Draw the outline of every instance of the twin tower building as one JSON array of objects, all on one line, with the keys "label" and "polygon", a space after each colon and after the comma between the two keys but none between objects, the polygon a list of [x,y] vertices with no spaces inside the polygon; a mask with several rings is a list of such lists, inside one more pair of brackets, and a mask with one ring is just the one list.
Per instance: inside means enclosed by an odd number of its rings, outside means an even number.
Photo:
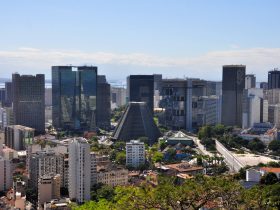
[{"label": "twin tower building", "polygon": [[[72,66],[52,66],[52,117],[54,127],[66,130],[71,130],[88,131],[95,130],[96,127],[106,129],[110,128],[110,118],[111,112],[110,103],[110,84],[107,83],[105,76],[99,75],[97,73],[97,67],[93,66],[80,66],[76,67]],[[22,125],[34,128],[37,133],[45,133],[45,76],[42,74],[38,74],[34,76],[30,75],[20,75],[16,73],[12,78],[12,99],[14,119],[14,124]]]}]

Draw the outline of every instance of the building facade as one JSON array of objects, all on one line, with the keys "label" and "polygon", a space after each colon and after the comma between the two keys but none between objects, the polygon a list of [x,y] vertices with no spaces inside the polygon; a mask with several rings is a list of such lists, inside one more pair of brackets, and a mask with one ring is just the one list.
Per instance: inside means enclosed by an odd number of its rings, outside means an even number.
[{"label": "building facade", "polygon": [[164,114],[160,117],[160,124],[164,125],[170,129],[177,130],[184,129],[190,131],[197,130],[201,126],[209,124],[214,125],[220,122],[220,115],[221,109],[220,96],[214,94],[219,94],[218,84],[219,83],[196,79],[164,79],[162,82],[162,99],[160,105],[164,110]]},{"label": "building facade", "polygon": [[60,197],[60,195],[61,179],[59,174],[54,175],[54,174],[52,175],[45,175],[39,178],[38,183],[38,206],[40,210],[46,201],[47,203],[53,199],[59,199]]},{"label": "building facade", "polygon": [[276,89],[280,88],[280,71],[278,69],[274,69],[274,70],[268,72],[268,89]]},{"label": "building facade", "polygon": [[245,77],[245,89],[256,88],[256,78],[254,74],[247,74]]},{"label": "building facade", "polygon": [[129,102],[146,102],[148,107],[153,114],[154,104],[154,75],[131,75],[127,77],[127,90],[128,98]]},{"label": "building facade", "polygon": [[104,169],[101,169],[97,171],[97,182],[100,183],[101,183],[115,187],[116,186],[123,185],[127,185],[128,183],[128,170],[121,167],[117,167],[113,166],[112,167],[108,167]]},{"label": "building facade", "polygon": [[157,126],[154,121],[153,116],[150,110],[150,109],[145,102],[130,102],[128,106],[126,108],[113,134],[113,138],[117,140],[128,141],[132,140],[133,139],[138,139],[141,137],[147,137],[148,141],[147,143],[150,145],[154,144],[160,136],[161,134]]},{"label": "building facade", "polygon": [[126,165],[132,167],[136,168],[140,166],[145,164],[145,147],[144,142],[140,142],[139,140],[131,140],[131,141],[126,143]]},{"label": "building facade", "polygon": [[112,109],[121,107],[122,106],[126,105],[127,101],[126,100],[126,88],[122,87],[111,87],[111,107]]},{"label": "building facade", "polygon": [[5,104],[3,104],[7,107],[11,107],[13,98],[12,87],[12,82],[5,82]]},{"label": "building facade", "polygon": [[34,129],[32,128],[27,127],[19,125],[13,125],[5,127],[5,145],[15,150],[25,150],[27,149],[27,145],[32,144],[34,140]]},{"label": "building facade", "polygon": [[222,124],[226,125],[227,126],[235,126],[242,127],[242,107],[243,95],[243,91],[245,87],[245,78],[246,66],[242,65],[224,65],[223,68],[222,92]]},{"label": "building facade", "polygon": [[12,79],[12,89],[13,101],[14,123],[17,125],[21,125],[29,127],[34,128],[37,133],[45,133],[45,76],[42,74],[37,74],[36,76],[26,75],[13,74]]},{"label": "building facade", "polygon": [[96,115],[97,123],[97,127],[106,130],[110,130],[111,124],[110,122],[111,118],[111,104],[110,95],[111,88],[110,84],[106,81],[106,79],[105,75],[98,75],[97,80],[97,110]]},{"label": "building facade", "polygon": [[242,128],[247,128],[251,127],[256,123],[268,122],[268,101],[263,98],[263,90],[259,88],[252,88],[244,90],[243,98],[243,102],[242,113],[243,111],[242,118]]},{"label": "building facade", "polygon": [[53,66],[52,69],[52,117],[54,127],[63,129],[68,130],[75,130],[90,131],[95,130],[96,126],[96,107],[97,85],[97,67],[91,66],[81,66],[77,67],[77,71],[73,71],[74,67],[70,66]]},{"label": "building facade", "polygon": [[70,142],[69,147],[69,195],[70,199],[76,199],[78,203],[82,203],[86,201],[90,200],[91,172],[90,148],[90,146],[85,138],[75,138]]},{"label": "building facade", "polygon": [[50,151],[39,151],[30,155],[30,158],[28,168],[27,167],[29,178],[29,183],[30,187],[35,188],[37,188],[38,184],[38,179],[43,176],[48,175],[56,174],[60,174],[61,178],[63,178],[63,156],[61,155],[56,155],[54,151],[48,150]]},{"label": "building facade", "polygon": [[5,157],[0,156],[0,187],[0,191],[4,191],[9,190],[12,186],[12,177],[13,179],[12,172],[12,165],[11,161],[4,158]]}]

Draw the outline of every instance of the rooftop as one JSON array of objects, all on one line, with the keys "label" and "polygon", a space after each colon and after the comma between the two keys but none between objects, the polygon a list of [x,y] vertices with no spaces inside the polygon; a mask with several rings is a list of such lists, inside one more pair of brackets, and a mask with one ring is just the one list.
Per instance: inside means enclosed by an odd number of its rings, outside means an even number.
[{"label": "rooftop", "polygon": [[268,172],[276,173],[280,173],[280,168],[265,167],[264,167],[261,167],[260,170]]},{"label": "rooftop", "polygon": [[166,168],[167,166],[167,168],[175,170],[179,172],[187,172],[192,171],[203,170],[203,167],[197,166],[192,166],[188,163],[177,163],[179,164],[175,164],[165,165]]}]

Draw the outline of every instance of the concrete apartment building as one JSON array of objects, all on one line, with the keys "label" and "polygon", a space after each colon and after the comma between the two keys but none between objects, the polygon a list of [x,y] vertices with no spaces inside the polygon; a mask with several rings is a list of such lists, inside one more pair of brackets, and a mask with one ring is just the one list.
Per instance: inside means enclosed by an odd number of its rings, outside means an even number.
[{"label": "concrete apartment building", "polygon": [[97,166],[97,183],[101,183],[112,186],[127,185],[128,183],[128,170],[124,168],[111,165],[105,168],[98,168]]},{"label": "concrete apartment building", "polygon": [[64,176],[63,171],[63,155],[57,154],[53,151],[49,150],[47,151],[39,151],[30,155],[29,166],[27,169],[28,170],[30,187],[32,187],[37,188],[38,184],[38,179],[43,176],[45,175],[56,174],[60,174],[62,180]]},{"label": "concrete apartment building", "polygon": [[256,123],[268,122],[268,101],[264,99],[263,94],[263,90],[258,88],[251,88],[249,89],[245,89],[243,93],[243,97],[242,118],[242,128],[247,128],[251,127]]},{"label": "concrete apartment building", "polygon": [[78,203],[82,203],[86,201],[90,200],[91,173],[90,147],[86,139],[82,138],[74,138],[69,144],[69,195],[70,199],[76,199]]},{"label": "concrete apartment building", "polygon": [[4,158],[5,157],[0,156],[0,187],[0,191],[5,191],[12,187],[12,177],[13,179],[12,172],[12,165],[11,161]]},{"label": "concrete apartment building", "polygon": [[52,200],[53,199],[59,199],[60,197],[61,178],[59,174],[53,175],[55,174],[51,174],[49,175],[45,175],[40,177],[38,181],[38,208],[40,209],[44,209],[42,208],[45,202],[48,202]]},{"label": "concrete apartment building", "polygon": [[126,165],[132,167],[136,168],[140,166],[145,164],[145,147],[144,143],[139,141],[140,140],[131,140],[131,141],[126,143]]},{"label": "concrete apartment building", "polygon": [[34,140],[34,133],[35,129],[29,127],[18,125],[12,125],[5,127],[5,145],[8,146],[8,147],[18,151],[21,150],[25,150],[27,149],[27,145],[32,144]]}]

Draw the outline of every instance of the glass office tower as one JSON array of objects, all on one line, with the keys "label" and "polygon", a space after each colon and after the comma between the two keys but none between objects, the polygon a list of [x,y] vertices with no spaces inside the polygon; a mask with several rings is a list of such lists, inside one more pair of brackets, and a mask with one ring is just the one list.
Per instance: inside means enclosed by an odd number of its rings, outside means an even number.
[{"label": "glass office tower", "polygon": [[[82,66],[76,67],[70,66],[52,66],[52,90],[53,112],[53,123],[54,127],[66,130],[71,130],[90,131],[95,130],[96,124],[96,104],[97,82],[97,67],[89,66]],[[78,68],[75,72],[73,68]]]}]

